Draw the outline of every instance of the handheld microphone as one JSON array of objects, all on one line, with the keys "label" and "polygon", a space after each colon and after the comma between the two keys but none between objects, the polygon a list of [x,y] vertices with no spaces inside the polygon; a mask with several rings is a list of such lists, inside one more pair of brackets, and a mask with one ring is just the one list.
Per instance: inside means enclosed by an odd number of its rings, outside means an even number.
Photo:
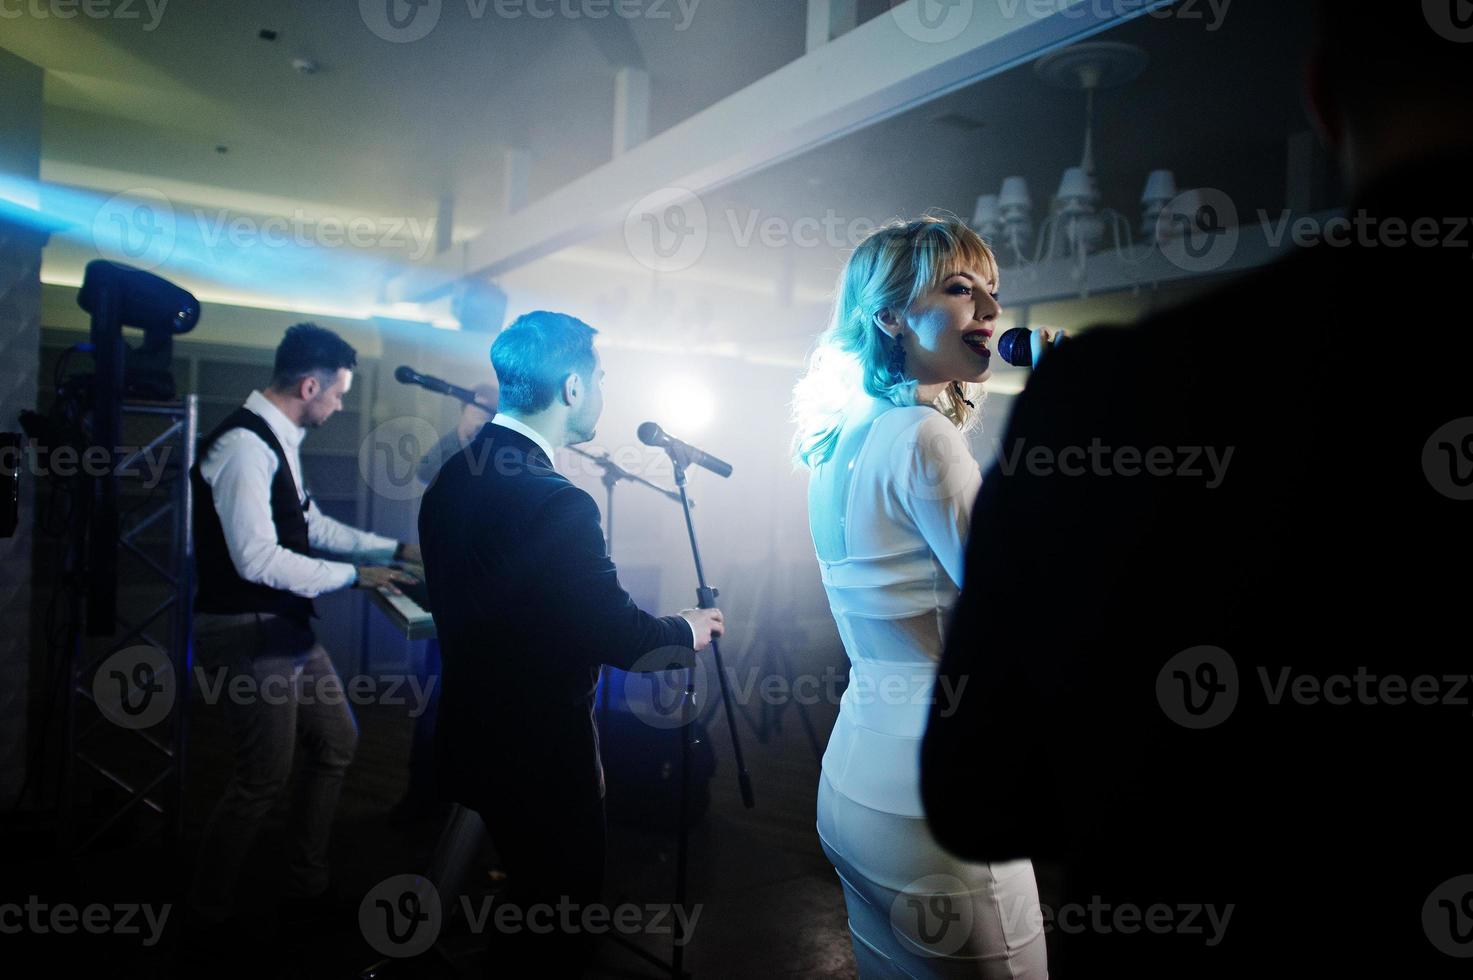
[{"label": "handheld microphone", "polygon": [[[1033,367],[1033,331],[1025,327],[1013,327],[1013,330],[1003,330],[1003,336],[997,337],[997,350],[1004,360],[1016,367]],[[1064,332],[1059,332],[1044,344],[1044,353],[1064,339]]]},{"label": "handheld microphone", "polygon": [[997,351],[1006,362],[1016,367],[1031,368],[1033,364],[1031,349],[1031,330],[1023,327],[1016,327],[1003,332],[997,343]]},{"label": "handheld microphone", "polygon": [[724,478],[729,477],[732,472],[732,465],[665,433],[660,426],[652,421],[646,421],[638,427],[637,434],[641,442],[652,447],[663,448],[674,457],[678,457],[682,465],[697,465],[705,468]]},{"label": "handheld microphone", "polygon": [[474,404],[488,411],[489,407],[479,403],[475,392],[453,384],[436,377],[420,374],[410,367],[402,365],[394,371],[395,380],[403,384],[416,385],[436,393],[450,396],[468,404]]}]

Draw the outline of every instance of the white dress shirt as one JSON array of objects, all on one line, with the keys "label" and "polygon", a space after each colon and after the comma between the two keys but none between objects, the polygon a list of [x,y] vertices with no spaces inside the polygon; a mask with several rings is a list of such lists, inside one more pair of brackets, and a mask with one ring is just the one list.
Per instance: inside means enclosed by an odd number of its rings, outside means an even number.
[{"label": "white dress shirt", "polygon": [[[555,463],[555,456],[551,445],[543,435],[513,416],[499,413],[492,418],[491,423],[504,427],[520,434],[531,440],[544,451],[549,461]],[[696,626],[690,617],[680,614],[690,627],[693,638],[693,648],[698,649],[695,639],[697,631]]]},{"label": "white dress shirt", "polygon": [[[397,540],[347,526],[325,515],[312,500],[306,513],[309,542],[313,549],[348,557],[349,562],[323,560],[294,552],[279,544],[271,512],[271,484],[279,464],[275,452],[257,434],[238,427],[219,437],[200,464],[202,478],[210,485],[230,557],[239,575],[247,581],[309,598],[352,585],[357,579],[356,562],[391,560],[398,546]],[[300,501],[308,500],[303,482],[299,450],[306,433],[258,391],[251,394],[243,406],[263,418],[283,448]]]},{"label": "white dress shirt", "polygon": [[555,468],[556,458],[552,447],[544,436],[517,418],[499,412],[492,418],[491,423],[507,428],[522,435],[531,440],[544,451],[549,461]]}]

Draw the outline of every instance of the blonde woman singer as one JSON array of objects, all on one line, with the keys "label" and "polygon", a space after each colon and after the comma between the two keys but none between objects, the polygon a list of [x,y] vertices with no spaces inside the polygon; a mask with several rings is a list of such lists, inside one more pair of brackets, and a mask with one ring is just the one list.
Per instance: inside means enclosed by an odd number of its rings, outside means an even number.
[{"label": "blonde woman singer", "polygon": [[[823,760],[816,821],[821,843],[840,876],[861,978],[981,976],[1043,980],[1048,972],[1034,870],[1028,859],[985,864],[966,863],[941,850],[927,828],[919,790],[919,745],[932,699],[961,697],[963,691],[936,691],[935,676],[949,611],[960,589],[970,513],[982,477],[963,433],[976,419],[981,384],[989,377],[996,317],[997,264],[986,244],[962,222],[931,217],[881,228],[856,248],[841,277],[832,319],[795,391],[795,457],[810,470],[809,522],[830,606],[851,665],[850,680]],[[989,778],[980,761],[976,779]]]}]

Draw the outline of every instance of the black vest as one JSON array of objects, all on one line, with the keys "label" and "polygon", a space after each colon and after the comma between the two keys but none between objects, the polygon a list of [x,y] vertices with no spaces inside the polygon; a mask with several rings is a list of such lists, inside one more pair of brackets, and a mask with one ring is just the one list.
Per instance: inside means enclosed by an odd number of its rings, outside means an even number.
[{"label": "black vest", "polygon": [[270,488],[270,508],[278,542],[282,547],[303,555],[311,555],[306,515],[283,448],[264,418],[243,407],[233,412],[199,444],[197,459],[189,474],[194,492],[193,520],[198,588],[194,603],[195,611],[222,614],[271,613],[307,626],[315,611],[311,599],[244,580],[237,572],[227,549],[223,528],[210,487],[201,474],[200,465],[219,438],[229,431],[241,427],[259,436],[276,454],[278,463]]}]

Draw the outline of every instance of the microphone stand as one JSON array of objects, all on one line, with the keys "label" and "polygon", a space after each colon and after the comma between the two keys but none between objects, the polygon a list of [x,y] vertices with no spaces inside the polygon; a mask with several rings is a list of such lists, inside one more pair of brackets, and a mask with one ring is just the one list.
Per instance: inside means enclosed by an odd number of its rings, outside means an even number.
[{"label": "microphone stand", "polygon": [[567,446],[568,451],[584,457],[601,467],[603,474],[601,480],[606,490],[605,528],[607,551],[612,555],[614,515],[614,489],[617,483],[622,480],[631,482],[647,487],[675,502],[680,502],[681,498],[676,492],[668,490],[625,469],[615,462],[609,454],[595,455],[572,446]]},{"label": "microphone stand", "polygon": [[[682,701],[681,789],[678,826],[676,905],[683,908],[686,895],[688,846],[688,822],[691,757],[691,731],[692,713],[695,697],[693,668],[685,668],[686,686]],[[690,465],[689,455],[677,446],[665,446],[671,460],[690,542],[697,578],[698,607],[704,609],[715,608],[718,591],[707,584],[691,513],[692,504],[687,494],[686,468]],[[749,810],[755,803],[750,777],[745,764],[731,696],[720,652],[719,641],[713,637],[710,644],[726,714],[742,800]],[[683,951],[690,938],[679,931],[673,938],[671,976],[682,978]]]},{"label": "microphone stand", "polygon": [[[685,493],[683,470],[677,466],[676,474],[679,493],[673,492],[623,468],[607,453],[596,455],[569,445],[568,450],[597,464],[602,470],[602,482],[606,491],[605,526],[607,551],[612,555],[615,505],[614,489],[620,481],[628,481],[648,488],[671,500],[682,504],[689,526],[691,510],[695,505]],[[677,874],[677,904],[683,903],[686,891],[688,835],[687,826],[690,757],[691,751],[689,730],[692,720],[690,709],[693,699],[691,672],[687,669],[687,684],[682,703],[681,796],[679,811]],[[674,945],[671,961],[667,964],[625,937],[612,932],[609,937],[623,947],[657,966],[669,969],[672,977],[683,980],[688,976],[682,968],[683,944]],[[609,684],[601,669],[599,725],[607,718],[609,707]],[[750,807],[750,789],[746,788],[743,795]],[[608,745],[607,732],[600,732],[602,741]]]},{"label": "microphone stand", "polygon": [[[647,487],[676,502],[682,500],[678,494],[628,471],[615,462],[607,452],[600,456],[568,445],[568,451],[587,458],[602,468],[603,475],[601,479],[606,491],[605,526],[606,550],[612,557],[615,504],[614,489],[621,480],[632,482]],[[601,668],[600,675],[600,723],[606,718],[609,707],[609,686]],[[607,732],[601,730],[600,734],[607,741]]]}]

